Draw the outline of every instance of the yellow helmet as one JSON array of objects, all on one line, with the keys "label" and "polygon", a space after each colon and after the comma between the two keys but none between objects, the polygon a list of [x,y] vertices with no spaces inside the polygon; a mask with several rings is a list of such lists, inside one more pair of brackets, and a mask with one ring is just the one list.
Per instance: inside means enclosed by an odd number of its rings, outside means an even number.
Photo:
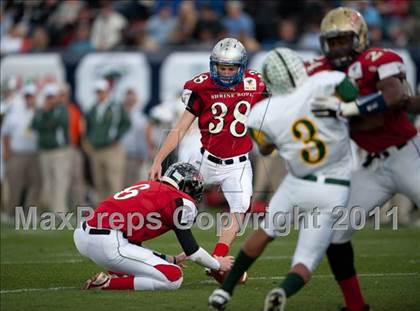
[{"label": "yellow helmet", "polygon": [[[335,67],[341,68],[349,65],[357,54],[361,53],[368,47],[368,30],[367,25],[362,15],[357,11],[351,8],[345,7],[340,7],[330,11],[323,19],[321,23],[321,29],[320,42],[322,51],[332,62]],[[331,49],[329,40],[331,39],[348,36],[351,39],[347,48],[335,49]]]}]

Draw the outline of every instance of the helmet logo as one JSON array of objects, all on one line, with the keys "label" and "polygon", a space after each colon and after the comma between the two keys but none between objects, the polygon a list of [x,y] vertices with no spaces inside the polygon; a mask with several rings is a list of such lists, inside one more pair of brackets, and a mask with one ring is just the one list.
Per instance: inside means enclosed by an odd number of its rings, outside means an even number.
[{"label": "helmet logo", "polygon": [[353,27],[358,23],[359,19],[359,17],[357,13],[355,12],[354,11],[351,15],[350,19],[350,23]]}]

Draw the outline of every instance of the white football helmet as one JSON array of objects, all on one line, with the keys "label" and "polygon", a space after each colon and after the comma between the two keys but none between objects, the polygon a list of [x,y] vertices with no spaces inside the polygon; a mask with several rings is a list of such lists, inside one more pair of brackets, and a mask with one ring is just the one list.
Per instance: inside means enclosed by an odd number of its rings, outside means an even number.
[{"label": "white football helmet", "polygon": [[[232,38],[225,38],[216,43],[212,51],[210,58],[210,73],[211,77],[215,83],[224,87],[231,87],[237,84],[242,81],[244,72],[247,62],[247,55],[246,50],[240,41],[236,39]],[[238,71],[235,75],[227,77],[228,76],[223,76],[218,73],[217,66],[218,64],[233,65],[238,65],[239,67]]]},{"label": "white football helmet", "polygon": [[305,81],[308,76],[303,62],[299,55],[290,49],[286,48],[277,48],[269,52],[262,66],[262,76],[265,83],[270,92],[274,95],[280,95],[292,92],[297,87],[301,85]]}]

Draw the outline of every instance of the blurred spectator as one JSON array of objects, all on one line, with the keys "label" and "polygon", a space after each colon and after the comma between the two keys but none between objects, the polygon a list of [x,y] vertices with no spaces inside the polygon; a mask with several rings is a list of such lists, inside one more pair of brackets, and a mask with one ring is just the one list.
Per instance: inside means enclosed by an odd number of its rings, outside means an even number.
[{"label": "blurred spectator", "polygon": [[146,31],[144,22],[139,22],[139,21],[131,24],[129,29],[127,33],[127,43],[129,46],[133,46],[143,51],[148,52],[152,52],[158,50],[159,46],[154,40],[149,37]]},{"label": "blurred spectator", "polygon": [[223,27],[218,16],[215,11],[213,11],[211,7],[207,5],[203,5],[200,10],[199,19],[196,25],[194,37],[201,43],[213,44],[221,35],[223,31]]},{"label": "blurred spectator", "polygon": [[197,13],[194,6],[194,2],[190,1],[185,1],[185,0],[181,2],[175,25],[171,35],[171,43],[180,44],[186,44],[191,42],[192,37],[198,18]]},{"label": "blurred spectator", "polygon": [[383,32],[381,27],[377,26],[371,26],[373,27],[369,27],[369,45],[375,47],[380,46],[382,45],[384,41],[383,36]]},{"label": "blurred spectator", "polygon": [[6,174],[9,191],[8,195],[9,201],[7,213],[13,217],[14,208],[18,206],[22,206],[26,209],[31,206],[37,206],[41,188],[37,140],[37,135],[31,128],[32,121],[36,110],[36,89],[34,85],[30,84],[24,88],[24,103],[20,109],[15,109],[8,113],[3,122],[1,131],[3,151],[3,157],[6,168]]},{"label": "blurred spectator", "polygon": [[315,50],[320,51],[319,34],[320,36],[320,24],[315,22],[308,25],[307,25],[305,30],[298,42],[299,48],[307,49],[311,49]]},{"label": "blurred spectator", "polygon": [[93,24],[91,36],[91,40],[94,47],[99,50],[108,50],[113,48],[118,45],[121,41],[121,33],[125,26],[126,27],[127,23],[126,19],[119,13],[113,10],[111,1],[104,1],[101,9]]},{"label": "blurred spectator", "polygon": [[125,154],[120,142],[123,135],[127,132],[130,127],[130,121],[127,114],[121,105],[109,99],[109,82],[103,79],[96,82],[94,88],[97,96],[97,100],[95,104],[86,116],[86,137],[85,148],[91,160],[92,173],[95,187],[97,192],[97,200],[100,201],[111,194],[121,190],[123,186],[125,169]]},{"label": "blurred spectator", "polygon": [[20,52],[24,52],[28,50],[28,41],[26,38],[26,34],[27,32],[26,28],[23,24],[19,23],[20,24],[15,24],[11,26],[8,30],[6,35],[2,35],[0,41],[0,55]]},{"label": "blurred spectator", "polygon": [[82,23],[77,25],[75,37],[74,41],[67,47],[71,51],[80,53],[92,51],[95,49],[90,41],[90,28],[89,24]]},{"label": "blurred spectator", "polygon": [[67,25],[74,24],[78,17],[79,13],[81,9],[85,4],[80,0],[67,0],[63,1],[60,1],[56,10],[54,11],[49,20],[49,23],[55,27],[53,28],[62,29]]},{"label": "blurred spectator", "polygon": [[3,82],[4,84],[1,88],[2,93],[1,95],[0,110],[0,114],[2,117],[8,113],[8,112],[16,107],[23,106],[23,99],[21,95],[18,91],[19,87],[19,81],[17,77],[10,77]]},{"label": "blurred spectator", "polygon": [[352,0],[354,1],[346,1],[345,0],[344,5],[352,8],[360,12],[363,16],[369,28],[374,26],[378,27],[382,27],[382,20],[381,15],[380,15],[378,10],[373,6],[371,1],[366,0],[356,1]]},{"label": "blurred spectator", "polygon": [[277,41],[278,33],[278,21],[281,20],[278,15],[277,10],[279,5],[279,1],[269,1],[265,0],[262,6],[260,2],[254,1],[249,1],[245,2],[247,12],[251,15],[254,21],[256,34],[255,38],[260,42],[264,44],[271,44]]},{"label": "blurred spectator", "polygon": [[140,103],[136,92],[132,89],[127,89],[123,103],[123,106],[131,121],[131,126],[127,133],[123,137],[122,144],[126,154],[126,167],[125,172],[124,187],[127,187],[133,184],[142,178],[147,178],[147,176],[140,176],[141,169],[147,157],[147,146],[145,143],[145,132],[146,118],[140,108]]},{"label": "blurred spectator", "polygon": [[253,38],[255,35],[254,27],[254,23],[252,19],[248,14],[243,11],[243,6],[242,2],[238,1],[228,1],[225,6],[226,10],[226,16],[223,20],[223,25],[227,32],[227,36],[237,38],[240,36],[249,37]]},{"label": "blurred spectator", "polygon": [[34,30],[31,37],[30,50],[32,52],[42,52],[47,50],[49,45],[49,36],[47,32],[46,28],[42,27],[43,26],[39,26],[34,29]]},{"label": "blurred spectator", "polygon": [[41,169],[43,184],[43,197],[50,211],[59,212],[68,212],[67,196],[72,168],[71,163],[71,153],[69,147],[69,117],[67,108],[60,102],[58,85],[51,83],[44,86],[44,101],[41,109],[38,109],[35,115],[32,126],[34,130],[38,132],[38,146],[40,150]]},{"label": "blurred spectator", "polygon": [[157,14],[151,16],[147,21],[146,26],[147,34],[156,42],[160,45],[165,45],[169,41],[171,33],[173,32],[176,24],[176,19],[172,15],[172,11],[170,6],[162,6]]},{"label": "blurred spectator", "polygon": [[287,46],[296,44],[298,40],[298,31],[296,21],[292,19],[283,19],[279,21],[278,26],[278,39],[279,39],[276,44],[276,46]]},{"label": "blurred spectator", "polygon": [[61,103],[67,107],[69,119],[69,134],[70,144],[71,162],[70,187],[69,191],[70,205],[73,211],[78,206],[84,205],[86,200],[86,184],[84,176],[84,161],[82,152],[80,148],[81,137],[84,136],[85,128],[83,116],[79,108],[75,103],[71,101],[71,90],[69,85],[65,83],[62,87],[59,94]]}]

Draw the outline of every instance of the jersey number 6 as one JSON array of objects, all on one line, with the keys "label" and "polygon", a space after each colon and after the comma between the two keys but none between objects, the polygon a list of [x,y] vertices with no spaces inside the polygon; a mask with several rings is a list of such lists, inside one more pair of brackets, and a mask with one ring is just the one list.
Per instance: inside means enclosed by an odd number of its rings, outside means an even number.
[{"label": "jersey number 6", "polygon": [[[304,163],[312,165],[320,163],[327,155],[327,147],[325,143],[320,139],[317,136],[318,131],[315,123],[307,119],[299,119],[293,123],[292,128],[292,134],[295,140],[299,140],[303,142],[304,147],[301,151],[300,155]],[[314,155],[312,150],[316,150],[316,154]]]}]

